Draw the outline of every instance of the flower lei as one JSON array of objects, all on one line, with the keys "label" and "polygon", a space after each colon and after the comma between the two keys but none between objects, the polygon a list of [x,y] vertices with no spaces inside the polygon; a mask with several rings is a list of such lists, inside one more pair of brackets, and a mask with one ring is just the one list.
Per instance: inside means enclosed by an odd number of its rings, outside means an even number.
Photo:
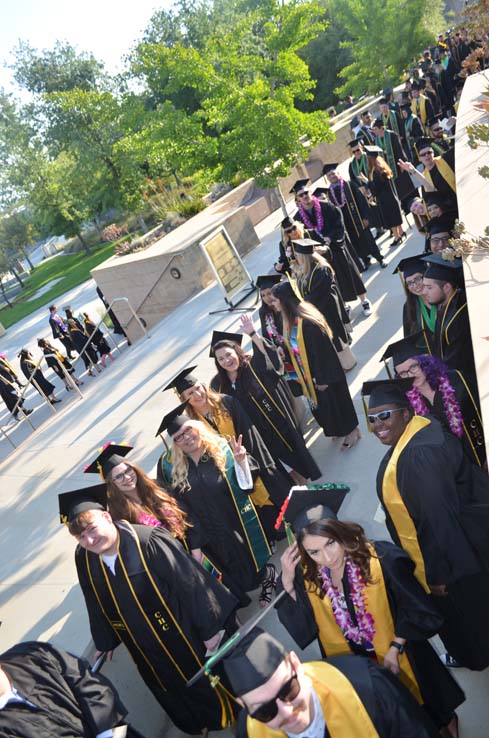
[{"label": "flower lei", "polygon": [[340,200],[337,199],[335,191],[335,187],[338,185],[332,185],[329,189],[330,196],[336,206],[340,208],[343,208],[346,202],[345,187],[344,181],[342,177],[338,177],[339,181],[340,193]]},{"label": "flower lei", "polygon": [[298,206],[299,213],[303,222],[307,229],[311,229],[316,230],[319,234],[323,234],[322,233],[324,222],[320,201],[314,196],[312,196],[313,206],[314,213],[316,221],[316,225],[313,224],[307,212],[300,202]]},{"label": "flower lei", "polygon": [[273,316],[269,311],[265,315],[265,323],[267,332],[270,339],[277,345],[283,344],[284,340],[282,335],[278,331]]},{"label": "flower lei", "polygon": [[[464,430],[462,413],[454,389],[446,375],[440,375],[438,390],[441,394],[444,410],[451,432],[459,438],[463,436]],[[416,414],[424,416],[428,415],[430,411],[422,395],[417,387],[413,387],[405,393]]]},{"label": "flower lei", "polygon": [[338,589],[333,585],[330,570],[326,567],[320,567],[319,576],[322,582],[322,588],[330,600],[335,620],[347,640],[359,645],[372,646],[375,633],[375,624],[372,615],[366,611],[365,599],[363,592],[365,585],[358,566],[348,556],[344,559],[350,590],[350,597],[355,610],[358,626],[354,625],[349,611],[342,606],[342,597]]}]

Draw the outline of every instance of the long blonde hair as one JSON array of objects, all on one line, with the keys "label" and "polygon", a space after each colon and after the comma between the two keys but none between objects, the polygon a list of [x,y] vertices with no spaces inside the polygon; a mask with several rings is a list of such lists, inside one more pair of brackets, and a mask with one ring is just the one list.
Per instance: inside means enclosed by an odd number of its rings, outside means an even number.
[{"label": "long blonde hair", "polygon": [[301,260],[303,260],[303,264],[299,264],[296,260],[296,267],[295,271],[299,285],[301,286],[304,281],[308,279],[316,265],[323,267],[327,267],[330,272],[334,273],[330,265],[324,257],[315,252],[312,254],[301,254]]},{"label": "long blonde hair", "polygon": [[[211,429],[206,426],[203,422],[196,420],[189,420],[186,425],[198,431],[204,454],[211,458],[221,474],[225,474],[226,462],[226,455],[222,437]],[[190,488],[188,480],[189,458],[172,439],[172,486],[180,492],[184,492]]]},{"label": "long blonde hair", "polygon": [[[200,382],[199,383],[205,390],[207,403],[210,409],[211,416],[214,418],[218,417],[229,418],[230,414],[222,401],[222,394],[217,392],[211,388]],[[189,401],[186,407],[186,413],[192,420],[199,420],[199,413],[192,405],[190,401]],[[180,395],[182,402],[184,402],[183,395]]]}]

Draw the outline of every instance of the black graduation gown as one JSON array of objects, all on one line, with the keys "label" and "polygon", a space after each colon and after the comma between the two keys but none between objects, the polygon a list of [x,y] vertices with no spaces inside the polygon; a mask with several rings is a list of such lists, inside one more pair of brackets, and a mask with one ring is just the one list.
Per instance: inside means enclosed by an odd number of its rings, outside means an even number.
[{"label": "black graduation gown", "polygon": [[[429,172],[430,176],[436,191],[443,195],[443,196],[449,204],[449,209],[453,210],[458,213],[458,208],[456,192],[451,187],[442,175],[436,165],[436,157],[435,160],[435,165]],[[455,148],[450,148],[447,152],[443,154],[442,157],[455,173]],[[425,196],[426,191],[423,187],[423,196]]]},{"label": "black graduation gown", "polygon": [[[486,454],[483,427],[481,422],[479,401],[477,392],[459,371],[449,371],[448,376],[459,404],[464,423],[464,433],[460,440],[465,453],[472,463],[482,467],[486,464]],[[431,404],[427,398],[423,398],[432,415],[438,419],[449,431],[449,422],[445,410],[441,393],[437,390]]]},{"label": "black graduation gown", "polygon": [[384,226],[387,228],[391,228],[402,225],[402,215],[401,208],[393,178],[388,178],[376,170],[374,170],[369,181],[369,188],[376,199],[379,207],[381,208]]},{"label": "black graduation gown", "polygon": [[384,158],[388,164],[393,174],[395,187],[399,200],[405,205],[407,205],[407,198],[411,198],[416,192],[416,188],[413,183],[409,174],[398,167],[397,163],[400,159],[405,160],[406,156],[399,137],[396,133],[390,130],[386,129],[383,137],[379,136],[376,140],[376,144],[382,148],[384,152]]},{"label": "black graduation gown", "polygon": [[304,343],[311,374],[315,385],[329,385],[324,391],[315,390],[318,402],[317,406],[312,408],[312,413],[326,436],[333,437],[342,437],[347,435],[358,426],[358,418],[350,394],[345,374],[331,340],[323,333],[319,327],[310,321],[304,319],[303,324]]},{"label": "black graduation gown", "polygon": [[[72,328],[69,332],[76,350],[80,355],[87,369],[90,369],[91,365],[90,360],[96,364],[98,361],[98,356],[96,350],[91,342],[87,344],[88,336],[82,331],[77,328]],[[83,348],[86,344],[86,348],[83,351]]]},{"label": "black graduation gown", "polygon": [[[366,293],[366,288],[363,282],[358,269],[345,241],[345,231],[343,217],[340,210],[327,201],[319,201],[323,218],[323,226],[321,232],[315,229],[312,234],[316,233],[321,242],[324,238],[330,238],[330,252],[326,257],[333,268],[343,300],[347,301],[354,301],[358,296]],[[308,216],[314,228],[316,224],[316,218],[314,210],[308,212]],[[304,222],[299,211],[295,214],[294,219]]]},{"label": "black graduation gown", "polygon": [[236,396],[267,445],[274,462],[280,460],[307,478],[314,480],[321,476],[321,472],[305,444],[294,409],[292,396],[286,382],[282,377],[283,365],[274,346],[264,338],[266,357],[253,343],[253,353],[249,365],[242,368],[234,386],[224,374],[218,374],[211,380],[211,388],[221,393]]},{"label": "black graduation gown", "polygon": [[[0,367],[0,396],[11,413],[19,399],[19,395],[15,387],[12,387],[11,380],[7,378],[6,373],[3,372],[2,367]],[[17,410],[21,409],[23,404],[23,400],[20,401]]]},{"label": "black graduation gown", "polygon": [[[487,636],[487,624],[489,617],[489,544],[487,533],[489,526],[489,480],[485,472],[468,461],[458,440],[433,417],[429,425],[418,431],[401,452],[397,464],[397,486],[409,516],[414,524],[419,545],[424,560],[427,582],[431,585],[447,585],[448,593],[446,597],[434,597],[434,601],[445,617],[445,623],[440,631],[440,635],[450,654],[468,668],[480,670],[489,666],[489,640]],[[392,448],[381,461],[377,476],[377,493],[383,503],[382,484],[386,467],[392,453]],[[384,505],[387,527],[394,543],[402,545],[388,510]]]},{"label": "black graduation gown", "polygon": [[115,689],[103,675],[92,673],[88,662],[59,649],[54,648],[51,644],[31,641],[19,644],[0,655],[0,662],[11,683],[35,708],[19,703],[10,703],[0,711],[0,735],[7,738],[93,738],[100,733],[123,724],[127,711],[122,704]]},{"label": "black graduation gown", "polygon": [[408,152],[411,157],[411,161],[415,163],[418,162],[418,155],[415,147],[416,141],[424,135],[424,129],[420,120],[417,116],[410,113],[409,117],[404,121],[406,136],[406,142],[409,150]]},{"label": "black graduation gown", "polygon": [[408,299],[414,301],[415,319],[415,324],[410,318],[408,312],[408,301],[405,302],[403,308],[403,336],[406,337],[423,330],[423,335],[416,341],[416,348],[419,348],[419,353],[423,354],[427,353],[432,354],[433,352],[432,348],[434,343],[434,334],[429,328],[424,319],[420,301],[422,299],[417,296],[410,294]]},{"label": "black graduation gown", "polygon": [[[380,264],[382,257],[370,230],[370,226],[364,227],[363,220],[369,221],[369,208],[368,203],[356,184],[345,180],[343,193],[345,202],[341,209],[345,227],[352,245],[366,267],[372,255]],[[330,185],[328,195],[333,205],[337,205],[332,196],[336,197],[336,201],[341,203],[341,185]]]},{"label": "black graduation gown", "polygon": [[[449,722],[455,710],[464,700],[464,694],[440,660],[437,654],[428,641],[441,627],[443,619],[439,612],[414,576],[414,565],[407,553],[389,542],[379,541],[373,543],[382,569],[390,611],[394,625],[394,634],[407,640],[405,649],[423,699],[423,703],[437,726],[442,727]],[[297,569],[294,584],[297,601],[286,594],[277,605],[279,619],[300,647],[304,649],[318,637],[319,632],[310,601],[307,595],[302,575]],[[356,624],[355,611],[350,597],[348,578],[345,572],[343,585],[349,613]],[[350,643],[351,651],[357,655],[368,655],[360,646]],[[324,657],[328,656],[318,638],[319,645]],[[282,589],[281,578],[278,584],[278,592]]]},{"label": "black graduation gown", "polygon": [[[52,394],[56,387],[48,380],[44,376],[41,369],[37,368],[32,377],[33,386],[38,390],[37,384],[41,391],[48,397]],[[35,363],[29,360],[22,358],[20,361],[20,367],[26,379],[29,379],[31,373],[35,366]]]},{"label": "black graduation gown", "polygon": [[[205,726],[212,730],[221,728],[221,702],[205,677],[188,690],[184,684],[200,667],[205,659],[205,642],[231,622],[237,603],[234,596],[185,552],[180,543],[162,528],[138,525],[130,526],[124,521],[118,521],[117,526],[120,534],[119,549],[128,567],[128,577],[143,610],[155,627],[161,627],[169,650],[168,656],[160,647],[156,650],[145,617],[135,602],[126,595],[125,579],[119,557],[115,564],[115,577],[97,555],[87,552],[78,545],[75,556],[79,580],[87,606],[91,632],[96,648],[101,651],[112,650],[123,640],[126,622],[137,640],[137,646],[129,646],[140,675],[175,725],[184,732],[197,735]],[[171,611],[180,630],[190,644],[195,655],[191,664],[182,665],[179,651],[172,651],[170,644],[181,641],[178,629],[171,621],[158,619],[158,607],[154,613],[154,590],[137,559],[134,564],[127,554],[133,544],[132,528],[161,599]],[[93,583],[98,593],[105,591],[104,567],[118,603],[119,620],[113,623],[105,616],[90,581],[88,564],[92,572]],[[151,612],[144,608],[147,600],[151,603]],[[172,660],[185,672],[183,678]]]},{"label": "black graduation gown", "polygon": [[[362,187],[368,189],[368,185],[362,182],[358,175],[359,172],[363,173],[368,179],[370,170],[366,153],[363,153],[359,165],[355,157],[350,160],[348,170],[348,174],[350,182],[354,183],[358,188]],[[370,200],[366,199],[368,207],[368,214],[369,226],[373,228],[382,229],[384,226],[382,214],[380,207],[375,202],[372,197]],[[375,143],[375,136],[374,139],[372,143]]]},{"label": "black graduation gown", "polygon": [[[346,655],[328,659],[327,663],[339,670],[348,680],[356,691],[380,738],[439,738],[439,733],[432,722],[407,689],[397,677],[371,659]],[[236,738],[255,738],[254,730],[249,730],[246,721],[247,713],[244,709],[240,714],[237,725]],[[263,738],[267,738],[266,727],[261,726],[259,734]],[[315,666],[313,662],[305,665],[306,673]],[[331,738],[326,725],[324,738]]]},{"label": "black graduation gown", "polygon": [[[54,352],[50,349],[46,348],[43,352],[46,358],[46,362],[49,367],[53,370],[58,377],[64,380],[66,378],[64,373],[58,361],[58,358]],[[74,369],[70,361],[65,357],[60,354],[59,360],[63,365],[65,369],[68,374],[74,374]]]},{"label": "black graduation gown", "polygon": [[304,300],[312,304],[321,312],[332,331],[334,347],[339,351],[343,349],[345,344],[351,343],[344,323],[349,323],[341,294],[330,267],[315,264],[310,275],[298,278],[298,287]]},{"label": "black graduation gown", "polygon": [[85,320],[85,328],[87,336],[92,336],[91,340],[93,345],[95,346],[100,356],[106,355],[111,352],[111,348],[108,343],[103,333],[95,324],[90,321]]},{"label": "black graduation gown", "polygon": [[475,370],[469,318],[466,297],[464,292],[458,289],[446,305],[438,307],[438,312],[435,326],[433,352],[439,358],[451,369],[457,369],[463,372],[464,376],[475,377]]}]

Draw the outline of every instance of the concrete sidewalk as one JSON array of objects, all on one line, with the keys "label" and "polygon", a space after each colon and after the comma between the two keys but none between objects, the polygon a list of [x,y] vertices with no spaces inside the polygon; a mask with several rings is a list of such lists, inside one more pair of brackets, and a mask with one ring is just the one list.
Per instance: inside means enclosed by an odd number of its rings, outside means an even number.
[{"label": "concrete sidewalk", "polygon": [[[23,639],[48,639],[79,654],[86,651],[90,643],[87,617],[78,585],[73,562],[74,541],[57,519],[57,493],[95,484],[99,479],[83,474],[83,466],[96,455],[97,448],[106,441],[125,442],[135,446],[130,458],[150,473],[164,447],[154,436],[162,417],[177,402],[172,394],[160,392],[167,381],[186,365],[199,364],[198,375],[207,382],[214,373],[213,362],[207,356],[212,329],[235,331],[239,325],[239,314],[231,313],[209,316],[208,311],[226,307],[217,284],[200,293],[157,325],[149,340],[143,339],[122,353],[101,375],[84,383],[84,400],[71,402],[59,415],[49,420],[25,440],[19,450],[9,456],[0,466],[2,477],[0,562],[1,651]],[[310,447],[324,475],[323,480],[347,482],[352,488],[342,508],[342,517],[360,522],[372,538],[388,537],[379,515],[374,482],[378,464],[386,449],[366,431],[359,391],[363,381],[386,375],[379,360],[383,347],[400,336],[403,294],[399,278],[391,273],[400,258],[422,251],[423,240],[411,232],[406,245],[388,250],[385,237],[381,244],[390,268],[382,271],[375,265],[365,275],[373,310],[371,318],[364,318],[358,303],[353,307],[354,329],[353,349],[359,364],[348,376],[364,438],[351,450],[343,453],[313,425],[308,435]],[[134,724],[149,738],[179,738],[182,734],[172,727],[136,675],[121,647],[116,654],[115,663],[104,666],[104,673],[113,678],[132,713]],[[470,697],[460,712],[463,738],[480,738],[486,721],[485,697],[489,674],[474,675],[462,670],[456,674]],[[258,225],[261,245],[244,259],[252,276],[269,271],[278,254],[280,212]],[[0,344],[0,350],[9,353],[36,339],[40,328],[48,335],[46,312],[39,311],[9,331]],[[95,309],[93,287],[85,283],[57,302]],[[292,649],[293,644],[272,613],[266,625]],[[308,648],[308,657],[319,655],[316,646]],[[0,440],[0,452],[4,452],[5,441]]]}]

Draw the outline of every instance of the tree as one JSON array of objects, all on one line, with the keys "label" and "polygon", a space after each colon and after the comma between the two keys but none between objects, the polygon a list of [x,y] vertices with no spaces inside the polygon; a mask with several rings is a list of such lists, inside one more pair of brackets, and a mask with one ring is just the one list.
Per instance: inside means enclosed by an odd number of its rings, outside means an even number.
[{"label": "tree", "polygon": [[438,30],[443,27],[442,0],[371,0],[368,4],[358,0],[332,0],[332,12],[341,24],[348,29],[349,38],[341,45],[351,51],[353,61],[341,70],[340,76],[346,81],[335,90],[342,98],[348,94],[359,95],[367,93],[377,93],[382,87],[391,86],[397,83],[413,58],[417,58],[421,49],[425,48],[434,42]]},{"label": "tree", "polygon": [[25,208],[15,210],[10,214],[0,218],[0,248],[15,257],[22,256],[26,259],[31,270],[34,270],[34,266],[29,257],[26,246],[31,245],[34,239],[34,224],[31,216]]}]

